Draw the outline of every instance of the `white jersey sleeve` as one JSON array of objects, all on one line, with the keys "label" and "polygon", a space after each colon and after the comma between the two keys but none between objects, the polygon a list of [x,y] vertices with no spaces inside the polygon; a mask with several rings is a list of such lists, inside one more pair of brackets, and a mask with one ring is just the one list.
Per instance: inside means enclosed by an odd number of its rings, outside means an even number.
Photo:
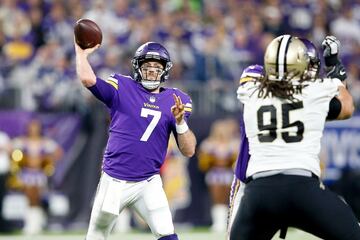
[{"label": "white jersey sleeve", "polygon": [[249,149],[251,157],[248,165],[247,176],[250,176],[258,172],[272,170],[281,170],[293,168],[307,169],[320,177],[320,167],[318,155],[320,151],[320,143],[326,119],[329,109],[329,103],[332,98],[338,94],[338,86],[342,84],[338,79],[320,79],[312,82],[308,82],[301,92],[293,96],[298,100],[293,103],[287,100],[281,99],[275,97],[259,98],[257,86],[254,82],[249,82],[240,86],[237,92],[239,100],[244,103],[244,116],[245,128],[249,143]]},{"label": "white jersey sleeve", "polygon": [[247,102],[253,94],[257,90],[259,83],[254,79],[249,77],[241,79],[243,80],[240,84],[237,90],[237,98],[243,103]]},{"label": "white jersey sleeve", "polygon": [[331,97],[331,98],[338,95],[339,94],[338,87],[340,86],[344,86],[344,84],[339,79],[335,78],[326,78],[322,80],[320,79],[314,82],[314,91],[321,95],[324,95],[324,97]]}]

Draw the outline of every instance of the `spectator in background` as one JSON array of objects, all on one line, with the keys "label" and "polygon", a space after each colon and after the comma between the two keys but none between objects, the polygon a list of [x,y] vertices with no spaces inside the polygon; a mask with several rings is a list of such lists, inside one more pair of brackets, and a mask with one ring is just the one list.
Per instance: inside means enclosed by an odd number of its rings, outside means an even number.
[{"label": "spectator in background", "polygon": [[72,43],[71,41],[73,33],[73,29],[72,22],[69,21],[68,17],[64,3],[53,1],[49,14],[44,19],[44,24],[47,31],[46,34],[46,41],[54,41],[58,42],[61,46],[62,50],[66,53],[70,52],[72,49]]},{"label": "spectator in background", "polygon": [[224,120],[219,120],[213,123],[210,131],[210,135],[201,143],[198,157],[200,170],[206,173],[205,181],[208,186],[212,202],[211,215],[213,223],[210,230],[217,232],[225,232],[226,228],[227,215],[228,211],[228,203],[233,174],[233,165],[237,158],[239,141],[237,123],[232,119],[226,119]]},{"label": "spectator in background", "polygon": [[[0,73],[5,79],[3,83],[5,90],[11,82],[6,77],[12,76],[11,72],[20,70],[26,73],[27,67],[16,63],[31,60],[41,54],[41,45],[51,45],[54,40],[58,42],[60,50],[66,54],[72,49],[71,39],[73,23],[80,18],[89,18],[98,23],[104,34],[103,46],[110,46],[104,52],[98,51],[91,59],[99,62],[92,65],[97,69],[107,68],[101,62],[102,56],[112,51],[116,44],[127,51],[121,51],[119,58],[126,59],[129,51],[133,52],[139,42],[144,42],[150,39],[163,42],[170,51],[174,51],[173,60],[176,64],[173,70],[173,77],[171,84],[196,88],[200,81],[212,84],[216,80],[226,89],[228,84],[233,84],[245,66],[256,63],[262,64],[263,47],[258,47],[268,42],[268,36],[273,34],[278,35],[288,32],[299,32],[301,37],[311,36],[313,41],[318,45],[325,35],[329,33],[338,35],[345,44],[343,58],[355,58],[360,55],[356,50],[359,45],[359,17],[356,11],[359,7],[357,1],[341,5],[338,1],[291,1],[277,0],[255,1],[160,1],[139,2],[119,0],[107,2],[98,0],[48,1],[35,0],[29,1],[21,1],[3,0],[0,12],[0,40],[4,56],[1,60]],[[31,95],[30,90],[23,88],[24,84],[12,86],[22,93],[15,96]],[[19,106],[28,109],[37,109],[24,101],[18,100]],[[74,72],[71,63],[67,68]],[[28,79],[16,77],[22,82]],[[295,12],[287,16],[286,12]],[[6,39],[1,41],[1,35]],[[119,23],[114,27],[113,22]],[[349,61],[344,61],[346,66]]]},{"label": "spectator in background", "polygon": [[329,24],[331,32],[335,35],[338,36],[343,45],[343,55],[347,56],[348,55],[352,55],[354,50],[356,49],[355,46],[359,46],[360,40],[360,29],[358,20],[354,18],[354,14],[353,10],[349,5],[342,10],[340,15],[339,15]]},{"label": "spectator in background", "polygon": [[[92,20],[96,22],[102,30],[103,34],[104,35],[102,45],[105,46],[109,43],[107,42],[109,38],[104,36],[110,36],[113,34],[113,23],[117,23],[116,25],[118,25],[116,17],[115,18],[115,13],[109,7],[106,3],[105,1],[99,0],[94,0],[93,2],[92,0],[91,8],[87,9],[87,10],[83,16],[83,18],[87,18]],[[114,28],[117,29],[118,27]],[[127,1],[129,0],[124,0]]]},{"label": "spectator in background", "polygon": [[265,32],[268,32],[273,34],[276,35],[282,34],[286,29],[283,12],[283,8],[281,4],[281,1],[277,0],[266,0],[262,5],[262,7],[257,9],[261,9],[261,15],[263,20],[264,28]]},{"label": "spectator in background", "polygon": [[45,30],[43,26],[43,19],[44,21],[42,9],[38,7],[34,7],[29,10],[29,16],[31,23],[31,42],[35,49],[37,49],[43,45],[45,44]]},{"label": "spectator in background", "polygon": [[45,218],[41,203],[42,198],[47,186],[47,177],[53,173],[54,167],[54,162],[60,159],[62,155],[62,148],[53,140],[44,136],[42,132],[42,126],[40,120],[34,119],[29,122],[27,135],[14,139],[13,144],[13,148],[21,152],[19,159],[21,168],[19,173],[19,177],[22,183],[24,193],[28,199],[29,203],[28,209],[25,215],[24,224],[24,228],[23,230],[25,234],[37,234],[41,232],[45,224]]},{"label": "spectator in background", "polygon": [[10,157],[11,145],[11,141],[8,135],[4,132],[0,131],[0,232],[3,232],[9,230],[3,217],[2,204],[3,206],[3,199],[6,193],[6,179],[10,169]]}]

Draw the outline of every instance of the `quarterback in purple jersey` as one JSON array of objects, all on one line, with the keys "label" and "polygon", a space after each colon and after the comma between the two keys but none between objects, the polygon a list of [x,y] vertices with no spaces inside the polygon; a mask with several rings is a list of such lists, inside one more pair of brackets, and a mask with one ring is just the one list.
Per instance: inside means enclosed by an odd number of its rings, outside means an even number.
[{"label": "quarterback in purple jersey", "polygon": [[190,97],[178,89],[161,87],[161,83],[168,79],[172,63],[168,52],[161,44],[149,41],[138,48],[132,60],[134,72],[134,77],[115,74],[104,80],[96,77],[87,59],[88,55],[97,49],[99,45],[93,48],[83,50],[75,43],[77,74],[83,85],[89,89],[95,97],[101,101],[108,107],[111,118],[109,129],[109,137],[103,159],[103,171],[95,198],[92,211],[86,239],[91,240],[106,239],[115,223],[117,217],[124,207],[133,208],[146,221],[155,237],[162,240],[177,240],[167,199],[163,190],[159,171],[165,159],[169,139],[171,132],[175,135],[179,149],[184,156],[191,157],[195,153],[196,138],[186,123],[191,113],[192,106]]}]

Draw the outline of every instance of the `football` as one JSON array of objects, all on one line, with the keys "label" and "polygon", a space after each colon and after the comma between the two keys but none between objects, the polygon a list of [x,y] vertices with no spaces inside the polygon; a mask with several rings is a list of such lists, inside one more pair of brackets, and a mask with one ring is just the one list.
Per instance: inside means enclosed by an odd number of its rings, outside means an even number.
[{"label": "football", "polygon": [[97,45],[97,44],[101,44],[102,40],[102,34],[101,30],[97,24],[93,21],[88,19],[79,19],[76,23],[74,27],[74,31],[75,39],[76,43],[83,49],[91,48]]}]

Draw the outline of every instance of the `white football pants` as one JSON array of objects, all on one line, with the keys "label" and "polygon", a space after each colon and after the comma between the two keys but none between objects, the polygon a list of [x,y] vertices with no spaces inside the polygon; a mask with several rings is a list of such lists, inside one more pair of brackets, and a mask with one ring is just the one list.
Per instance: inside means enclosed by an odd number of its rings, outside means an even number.
[{"label": "white football pants", "polygon": [[174,234],[174,228],[171,214],[166,196],[164,192],[160,175],[155,175],[146,180],[138,182],[131,182],[115,179],[103,172],[98,187],[93,206],[87,234],[86,240],[105,240],[111,231],[120,212],[126,207],[132,208],[146,221],[154,235],[157,239],[163,236]]}]

